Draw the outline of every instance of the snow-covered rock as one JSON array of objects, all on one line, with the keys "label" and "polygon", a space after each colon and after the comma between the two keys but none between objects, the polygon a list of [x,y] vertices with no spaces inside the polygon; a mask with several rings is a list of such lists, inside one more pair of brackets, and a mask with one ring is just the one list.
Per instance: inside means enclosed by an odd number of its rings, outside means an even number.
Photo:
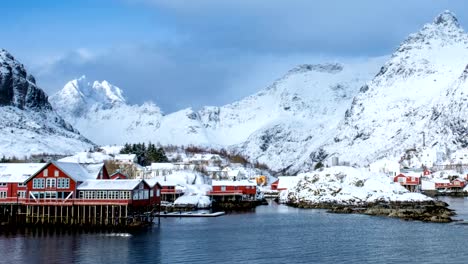
[{"label": "snow-covered rock", "polygon": [[14,156],[22,158],[34,154],[40,154],[44,153],[53,154],[69,154],[79,151],[87,150],[95,145],[92,142],[79,134],[79,132],[61,118],[52,108],[47,99],[47,95],[37,85],[34,77],[27,72],[23,65],[14,58],[10,53],[2,49],[0,55],[0,155],[10,156]]},{"label": "snow-covered rock", "polygon": [[303,202],[313,204],[327,204],[332,203],[336,204],[357,206],[380,201],[388,202],[409,201],[431,201],[432,199],[419,193],[411,193],[404,188],[398,183],[393,183],[384,173],[372,173],[363,168],[359,169],[348,167],[332,167],[319,172],[306,173],[298,175],[299,179],[296,186],[280,193],[280,200],[283,202]]}]

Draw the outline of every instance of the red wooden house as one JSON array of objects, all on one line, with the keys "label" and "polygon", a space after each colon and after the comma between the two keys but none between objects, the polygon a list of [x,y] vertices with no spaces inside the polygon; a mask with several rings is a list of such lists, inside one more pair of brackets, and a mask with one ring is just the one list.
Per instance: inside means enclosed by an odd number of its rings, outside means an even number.
[{"label": "red wooden house", "polygon": [[394,182],[400,183],[401,185],[407,189],[412,192],[418,191],[420,186],[421,180],[420,182],[421,175],[416,173],[401,173],[394,177]]},{"label": "red wooden house", "polygon": [[220,200],[255,200],[256,198],[257,188],[256,183],[248,180],[232,181],[228,181],[224,180],[220,181],[215,181],[215,179],[212,183],[212,191],[208,193],[213,199]]},{"label": "red wooden house", "polygon": [[454,180],[447,182],[439,182],[435,183],[435,188],[438,190],[457,191],[459,191],[461,190],[466,186],[466,182],[464,180],[458,179],[454,179]]},{"label": "red wooden house", "polygon": [[78,185],[85,181],[99,178],[101,174],[89,174],[85,167],[77,163],[55,162],[50,162],[26,180],[27,190],[27,198],[35,200],[44,198],[47,199],[53,198],[58,199],[64,199],[77,198],[77,189]]},{"label": "red wooden house", "polygon": [[157,182],[161,187],[161,200],[163,201],[170,202],[174,202],[176,199],[184,194],[182,190],[177,188],[178,187],[178,183],[173,179],[169,177],[164,176],[162,177],[154,177],[150,179],[146,179],[150,186],[154,186]]},{"label": "red wooden house", "polygon": [[0,203],[15,203],[19,201],[19,199],[25,199],[27,190],[25,182],[31,175],[35,173],[47,164],[44,163],[0,163]]}]

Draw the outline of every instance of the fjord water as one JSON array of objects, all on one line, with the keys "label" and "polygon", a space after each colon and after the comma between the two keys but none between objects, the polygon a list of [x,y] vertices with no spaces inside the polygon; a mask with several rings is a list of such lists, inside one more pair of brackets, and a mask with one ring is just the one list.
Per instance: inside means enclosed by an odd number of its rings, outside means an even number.
[{"label": "fjord water", "polygon": [[[322,210],[305,210],[292,208],[272,203],[268,206],[258,207],[255,213],[232,214],[215,218],[175,218],[161,219],[161,226],[156,225],[151,231],[129,235],[125,234],[69,233],[47,233],[41,232],[21,234],[0,235],[0,263],[243,263],[400,263],[404,262],[429,263],[467,263],[466,243],[468,239],[468,225],[452,223],[448,224],[437,224],[361,215],[329,214]],[[468,202],[466,198],[453,198],[448,200],[453,208],[461,209],[460,217],[468,217],[468,210],[464,209]]]}]

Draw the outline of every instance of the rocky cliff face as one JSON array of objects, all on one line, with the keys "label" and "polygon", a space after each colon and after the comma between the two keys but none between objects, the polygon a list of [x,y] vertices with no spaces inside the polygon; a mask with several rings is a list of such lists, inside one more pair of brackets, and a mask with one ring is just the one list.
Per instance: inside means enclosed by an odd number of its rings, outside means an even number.
[{"label": "rocky cliff face", "polygon": [[13,156],[22,158],[34,154],[48,153],[51,154],[66,154],[84,150],[94,146],[92,142],[80,135],[79,132],[61,118],[52,108],[44,91],[37,86],[34,77],[27,72],[23,65],[16,60],[11,54],[4,50],[0,50],[0,135],[0,155]]},{"label": "rocky cliff face", "polygon": [[0,106],[5,106],[9,105],[17,107],[21,109],[39,109],[50,110],[51,106],[47,100],[47,96],[41,89],[37,87],[35,79],[33,76],[27,73],[23,65],[16,61],[15,58],[4,49],[0,49]]}]

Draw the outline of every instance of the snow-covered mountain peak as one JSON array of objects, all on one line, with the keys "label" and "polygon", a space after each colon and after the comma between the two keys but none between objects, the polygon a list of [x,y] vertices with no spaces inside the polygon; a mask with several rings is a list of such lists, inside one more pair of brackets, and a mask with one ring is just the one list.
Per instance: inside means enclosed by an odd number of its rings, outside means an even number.
[{"label": "snow-covered mountain peak", "polygon": [[121,89],[118,87],[113,85],[106,81],[98,82],[100,81],[89,82],[85,75],[80,77],[80,78],[72,80],[65,84],[64,88],[52,96],[50,100],[54,107],[60,109],[65,110],[66,114],[73,116],[81,116],[90,109],[109,109],[117,105],[126,104],[126,100]]},{"label": "snow-covered mountain peak", "polygon": [[460,25],[456,16],[454,13],[448,10],[445,10],[445,11],[438,15],[434,20],[433,24],[438,25],[449,26],[460,27]]}]

